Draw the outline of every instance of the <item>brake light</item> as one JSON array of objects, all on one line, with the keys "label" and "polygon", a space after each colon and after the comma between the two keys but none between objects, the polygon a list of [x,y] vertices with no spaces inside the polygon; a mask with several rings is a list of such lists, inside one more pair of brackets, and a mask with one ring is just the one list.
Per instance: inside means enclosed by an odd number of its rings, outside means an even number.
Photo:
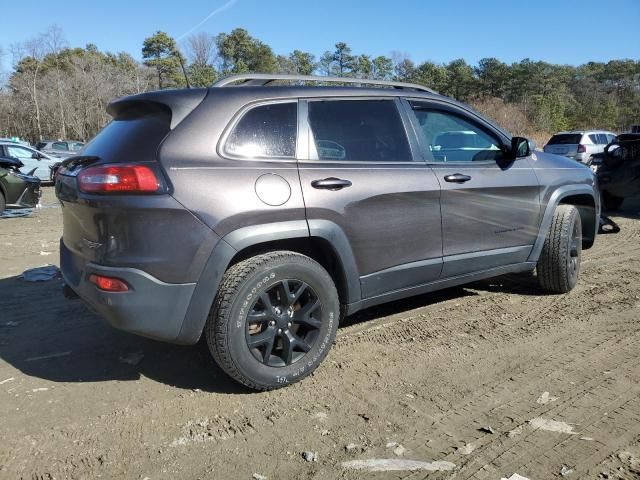
[{"label": "brake light", "polygon": [[579,144],[577,149],[577,153],[586,153],[586,146],[583,144]]},{"label": "brake light", "polygon": [[129,290],[128,285],[123,281],[119,279],[115,278],[109,277],[93,274],[89,275],[89,281],[97,286],[101,290],[111,292],[125,292]]},{"label": "brake light", "polygon": [[80,172],[77,177],[80,191],[90,193],[148,193],[157,192],[160,187],[160,182],[153,169],[145,165],[101,165],[103,166],[90,167]]}]

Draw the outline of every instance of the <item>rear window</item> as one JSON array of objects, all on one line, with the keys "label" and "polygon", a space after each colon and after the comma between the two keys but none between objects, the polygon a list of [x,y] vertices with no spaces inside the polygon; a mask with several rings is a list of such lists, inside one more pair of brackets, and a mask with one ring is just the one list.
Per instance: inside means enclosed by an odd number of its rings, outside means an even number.
[{"label": "rear window", "polygon": [[151,161],[156,160],[156,156],[159,145],[170,130],[171,114],[163,109],[131,110],[118,116],[113,120],[90,141],[86,145],[82,155],[100,157],[103,161],[111,163]]},{"label": "rear window", "polygon": [[559,134],[555,135],[549,140],[548,145],[576,144],[579,144],[583,134]]}]

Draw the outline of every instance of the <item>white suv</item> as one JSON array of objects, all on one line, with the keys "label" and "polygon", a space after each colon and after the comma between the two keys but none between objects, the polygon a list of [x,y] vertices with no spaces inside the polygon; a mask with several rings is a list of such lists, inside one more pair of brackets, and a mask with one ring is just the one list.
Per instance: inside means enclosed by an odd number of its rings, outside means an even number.
[{"label": "white suv", "polygon": [[616,138],[616,134],[607,131],[593,130],[591,131],[576,131],[560,132],[552,136],[548,143],[544,147],[544,151],[549,153],[561,155],[574,159],[586,164],[592,155],[603,152],[605,146]]}]

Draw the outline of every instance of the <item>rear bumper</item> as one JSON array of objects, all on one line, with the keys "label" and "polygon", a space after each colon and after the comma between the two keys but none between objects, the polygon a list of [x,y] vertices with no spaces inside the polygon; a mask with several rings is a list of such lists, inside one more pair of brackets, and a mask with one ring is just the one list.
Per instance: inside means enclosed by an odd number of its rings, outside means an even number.
[{"label": "rear bumper", "polygon": [[[192,343],[180,338],[180,333],[195,289],[196,283],[176,284],[165,283],[139,269],[123,267],[109,267],[87,262],[69,250],[61,239],[60,248],[60,262],[62,275],[65,282],[72,290],[94,310],[103,317],[113,326],[119,329],[154,339],[175,343]],[[128,292],[115,293],[102,291],[87,280],[92,273],[119,278],[125,281],[131,287]]]}]

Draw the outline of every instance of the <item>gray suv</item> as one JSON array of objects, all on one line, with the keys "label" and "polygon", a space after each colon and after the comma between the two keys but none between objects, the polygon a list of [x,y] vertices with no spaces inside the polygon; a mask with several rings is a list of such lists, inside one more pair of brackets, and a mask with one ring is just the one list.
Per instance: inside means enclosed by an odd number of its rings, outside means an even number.
[{"label": "gray suv", "polygon": [[582,249],[592,247],[601,208],[591,169],[567,158],[532,150],[527,139],[513,136],[462,104],[415,84],[333,78],[254,74],[225,78],[209,88],[151,92],[115,100],[107,108],[114,120],[86,146],[81,155],[65,160],[57,177],[56,192],[63,208],[64,229],[61,244],[61,267],[68,296],[78,295],[117,328],[168,342],[193,345],[204,335],[214,359],[228,375],[252,389],[265,390],[289,385],[309,375],[327,355],[342,317],[375,305],[507,273],[536,271],[543,290],[560,293],[570,291],[577,282]]}]

